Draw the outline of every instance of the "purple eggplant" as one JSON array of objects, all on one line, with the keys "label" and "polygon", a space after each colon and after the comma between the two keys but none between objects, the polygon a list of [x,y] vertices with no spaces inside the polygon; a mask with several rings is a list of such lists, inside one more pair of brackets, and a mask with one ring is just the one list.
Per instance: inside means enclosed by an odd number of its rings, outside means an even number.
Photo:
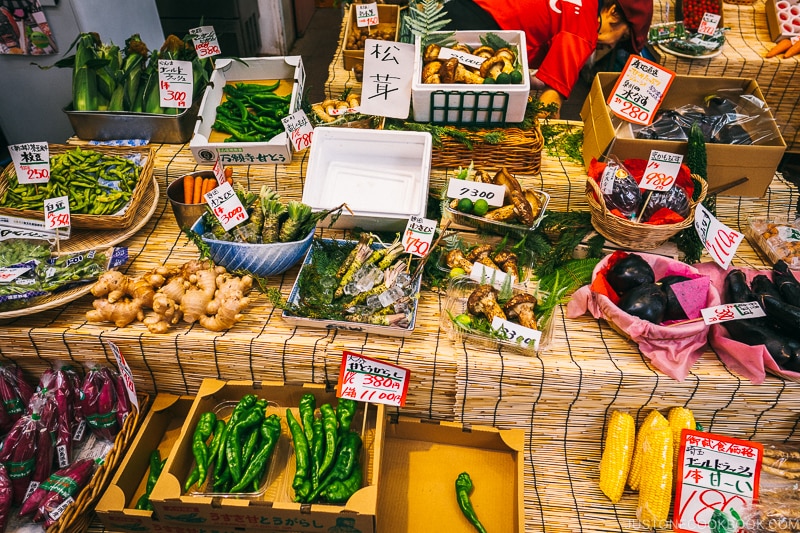
[{"label": "purple eggplant", "polygon": [[659,325],[663,321],[667,303],[667,298],[660,286],[654,283],[644,283],[626,292],[621,298],[618,304],[619,308],[623,311],[639,318]]},{"label": "purple eggplant", "polygon": [[773,280],[777,287],[784,301],[790,304],[800,307],[800,284],[789,269],[787,264],[782,260],[780,260],[773,265]]},{"label": "purple eggplant", "polygon": [[653,283],[655,280],[655,275],[651,266],[641,256],[632,253],[619,259],[606,273],[606,278],[608,282],[618,295],[622,295],[631,289],[645,283]]},{"label": "purple eggplant", "polygon": [[658,282],[666,297],[666,307],[663,319],[664,321],[675,320],[685,320],[688,318],[685,312],[672,289],[671,285],[678,283],[691,280],[689,277],[677,275],[663,277]]}]

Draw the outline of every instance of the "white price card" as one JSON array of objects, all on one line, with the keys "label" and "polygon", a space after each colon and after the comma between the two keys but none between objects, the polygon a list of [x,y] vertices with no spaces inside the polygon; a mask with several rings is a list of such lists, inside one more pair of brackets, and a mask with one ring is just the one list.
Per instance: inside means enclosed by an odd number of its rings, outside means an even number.
[{"label": "white price card", "polygon": [[482,57],[445,47],[441,47],[438,57],[441,61],[455,57],[462,65],[474,68],[480,68],[483,63],[487,59]]},{"label": "white price card", "polygon": [[301,109],[281,119],[285,129],[295,150],[299,151],[309,147],[311,145],[313,136],[313,127],[304,111]]},{"label": "white price card", "polygon": [[244,207],[230,184],[226,182],[218,186],[207,193],[204,196],[213,213],[226,231],[247,220],[249,217]]},{"label": "white price card", "polygon": [[374,26],[379,24],[379,19],[377,3],[370,3],[368,4],[353,4],[356,10],[356,22],[358,27]]},{"label": "white price card", "polygon": [[20,144],[9,145],[8,148],[14,164],[17,177],[20,184],[44,184],[48,182],[50,178],[50,167],[49,146],[47,142],[33,142]]},{"label": "white price card", "polygon": [[491,206],[502,207],[506,190],[505,186],[487,183],[451,178],[448,183],[447,197],[455,199],[468,198],[474,202],[480,199],[484,199]]},{"label": "white price card", "polygon": [[403,237],[403,241],[404,251],[420,257],[425,257],[429,253],[430,249],[437,225],[437,221],[416,216],[412,216],[408,222]]},{"label": "white price card", "polygon": [[652,150],[643,176],[638,187],[642,189],[657,191],[667,191],[671,189],[676,182],[683,158],[682,154],[677,154],[656,150]]},{"label": "white price card", "polygon": [[704,323],[709,325],[717,323],[743,319],[765,317],[766,314],[758,302],[733,303],[725,304],[708,308],[701,309],[701,313],[703,318]]},{"label": "white price card", "polygon": [[524,347],[531,347],[537,351],[542,333],[543,332],[525,327],[510,321],[498,317],[494,317],[491,324],[492,329],[503,335],[508,341],[516,343]]},{"label": "white price card", "polygon": [[500,290],[505,285],[513,285],[515,281],[515,277],[499,270],[490,267],[481,263],[475,262],[469,272],[469,277],[480,284],[490,284],[496,289]]},{"label": "white price card", "polygon": [[362,86],[362,96],[359,111],[364,114],[404,119],[409,117],[411,95],[411,89],[415,57],[413,44],[373,39],[366,39],[365,44]]},{"label": "white price card", "polygon": [[106,341],[115,357],[119,372],[125,386],[129,398],[131,402],[136,408],[138,410],[139,408],[133,376],[132,372],[124,357],[114,342],[110,341]]},{"label": "white price card", "polygon": [[405,405],[410,373],[408,369],[383,361],[364,356],[354,352],[344,351],[340,369],[337,396],[363,402],[379,403],[401,407]]},{"label": "white price card", "polygon": [[200,27],[189,29],[197,55],[200,59],[222,54],[215,31],[213,26],[202,26]]},{"label": "white price card", "polygon": [[169,60],[160,59],[158,62],[158,74],[160,103],[161,107],[176,108],[186,108],[191,107],[193,95],[193,78],[192,65],[191,61]]},{"label": "white price card", "polygon": [[634,123],[644,125],[650,124],[676,74],[651,61],[639,56],[631,55],[628,60],[607,102],[612,112],[621,119]]},{"label": "white price card", "polygon": [[54,198],[49,198],[44,200],[45,228],[50,230],[54,229],[70,227],[71,223],[70,216],[69,199],[67,195]]},{"label": "white price card", "polygon": [[721,15],[705,12],[696,33],[710,36],[714,34],[717,29],[719,22],[721,19]]},{"label": "white price card", "polygon": [[702,204],[697,204],[695,211],[694,226],[705,248],[712,257],[716,263],[720,265],[723,269],[727,269],[731,262],[740,243],[742,242],[744,235],[726,226],[713,216]]},{"label": "white price card", "polygon": [[0,284],[5,283],[9,283],[13,281],[30,270],[31,270],[32,266],[23,266],[19,267],[6,267],[0,268]]}]

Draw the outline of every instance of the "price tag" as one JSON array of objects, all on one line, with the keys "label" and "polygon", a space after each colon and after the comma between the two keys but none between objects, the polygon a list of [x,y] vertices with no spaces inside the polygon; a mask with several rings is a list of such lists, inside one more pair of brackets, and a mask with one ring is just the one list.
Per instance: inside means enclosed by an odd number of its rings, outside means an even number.
[{"label": "price tag", "polygon": [[373,26],[379,24],[379,20],[377,3],[370,3],[368,4],[354,4],[356,9],[356,22],[358,27]]},{"label": "price tag", "polygon": [[682,429],[678,461],[677,484],[673,515],[673,530],[684,533],[710,533],[715,530],[710,527],[713,522],[720,523],[723,517],[733,524],[738,522],[737,517],[743,516],[746,508],[758,498],[760,472],[763,455],[763,445],[755,441],[749,441],[688,429]]},{"label": "price tag", "polygon": [[716,32],[719,22],[721,19],[721,15],[707,12],[705,12],[696,33],[711,36]]},{"label": "price tag", "polygon": [[364,402],[379,403],[401,407],[405,405],[410,375],[409,370],[399,366],[367,357],[350,351],[344,351],[338,381],[338,397],[351,399]]},{"label": "price tag", "polygon": [[107,342],[116,360],[117,365],[131,403],[139,410],[138,399],[136,393],[132,372],[124,357],[114,342],[108,340]]},{"label": "price tag", "polygon": [[313,133],[313,128],[303,110],[299,110],[290,115],[282,118],[281,120],[295,150],[299,151],[309,147],[312,141]]},{"label": "price tag", "polygon": [[671,189],[675,183],[680,170],[683,157],[682,155],[656,150],[651,150],[650,157],[644,175],[639,185],[639,188],[656,191],[667,191]]},{"label": "price tag", "polygon": [[542,333],[541,331],[531,329],[498,317],[494,317],[491,324],[492,328],[505,336],[507,340],[511,341],[526,347],[531,347],[537,351]]},{"label": "price tag", "polygon": [[631,55],[628,60],[607,102],[612,112],[620,118],[633,123],[644,125],[650,124],[676,74],[666,69],[661,66],[642,57]]},{"label": "price tag", "polygon": [[70,227],[70,217],[69,200],[68,196],[62,196],[60,197],[44,199],[45,228],[50,230],[60,228]]},{"label": "price tag", "polygon": [[159,59],[158,64],[158,72],[160,103],[161,107],[174,108],[186,108],[191,107],[193,94],[193,81],[192,64],[190,61],[168,60]]},{"label": "price tag", "polygon": [[480,68],[483,63],[486,59],[482,57],[451,49],[446,47],[442,47],[437,58],[444,60],[454,57],[463,65],[475,68]]},{"label": "price tag", "polygon": [[225,169],[218,157],[213,167],[213,171],[214,175],[217,180],[219,185],[221,185],[226,182]]},{"label": "price tag", "polygon": [[362,97],[359,108],[360,113],[403,119],[408,118],[410,108],[412,79],[413,75],[415,56],[413,44],[373,39],[366,39],[365,44],[362,90]]},{"label": "price tag", "polygon": [[48,182],[50,177],[50,169],[49,146],[47,142],[35,142],[21,144],[9,145],[8,148],[14,164],[17,177],[20,184],[43,184]]},{"label": "price tag", "polygon": [[200,59],[221,54],[221,50],[217,38],[215,31],[213,26],[203,26],[191,29],[188,31],[192,36],[193,43],[197,54]]},{"label": "price tag", "polygon": [[438,223],[434,220],[413,216],[408,221],[404,234],[403,241],[404,251],[420,257],[424,257],[428,254],[434,235]]},{"label": "price tag", "polygon": [[705,248],[716,262],[724,269],[728,268],[737,249],[744,237],[744,235],[728,227],[715,218],[702,204],[697,204],[695,211],[694,226]]},{"label": "price tag", "polygon": [[717,323],[735,320],[764,317],[766,314],[758,302],[735,303],[725,304],[708,308],[701,309],[701,313],[703,318],[704,323],[709,325]]},{"label": "price tag", "polygon": [[5,283],[9,283],[13,281],[25,273],[29,271],[33,267],[28,266],[24,267],[6,267],[0,268],[0,284]]},{"label": "price tag", "polygon": [[226,231],[250,218],[241,202],[230,184],[226,182],[218,186],[205,194],[206,200],[220,223]]},{"label": "price tag", "polygon": [[786,242],[795,242],[800,241],[800,229],[788,226],[778,226],[776,229],[778,237],[782,240]]},{"label": "price tag", "polygon": [[480,263],[474,263],[469,273],[470,278],[481,284],[490,284],[495,288],[499,290],[505,285],[513,285],[515,281],[515,277],[503,272]]},{"label": "price tag", "polygon": [[474,201],[480,199],[485,199],[490,206],[503,207],[503,201],[506,190],[505,186],[487,183],[463,180],[451,178],[448,183],[447,197],[457,199],[468,198]]}]

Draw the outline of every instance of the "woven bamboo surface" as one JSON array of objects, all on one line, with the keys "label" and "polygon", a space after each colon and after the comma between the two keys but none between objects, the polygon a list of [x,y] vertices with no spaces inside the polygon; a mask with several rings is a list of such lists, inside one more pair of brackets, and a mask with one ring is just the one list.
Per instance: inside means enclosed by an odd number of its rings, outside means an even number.
[{"label": "woven bamboo surface", "polygon": [[[682,59],[656,50],[658,62],[678,74],[711,77],[736,77],[751,78],[756,80],[777,122],[789,151],[800,151],[800,114],[796,111],[800,90],[800,55],[787,59],[775,58],[765,59],[764,55],[774,44],[770,36],[767,24],[765,0],[757,0],[749,5],[723,3],[723,26],[731,28],[726,34],[726,43],[720,55],[710,59]],[[655,0],[653,23],[666,22],[666,4],[671,0]],[[669,18],[673,18],[674,9],[671,4]]]}]

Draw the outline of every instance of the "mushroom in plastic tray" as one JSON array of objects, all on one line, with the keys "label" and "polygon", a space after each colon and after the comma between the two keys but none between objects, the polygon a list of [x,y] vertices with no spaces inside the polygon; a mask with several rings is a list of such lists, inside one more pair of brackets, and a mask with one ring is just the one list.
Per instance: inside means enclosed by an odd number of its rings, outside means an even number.
[{"label": "mushroom in plastic tray", "polygon": [[310,106],[309,117],[314,127],[321,126],[333,126],[372,129],[378,128],[381,124],[381,117],[359,113],[360,96],[347,90],[338,98],[330,98]]}]

